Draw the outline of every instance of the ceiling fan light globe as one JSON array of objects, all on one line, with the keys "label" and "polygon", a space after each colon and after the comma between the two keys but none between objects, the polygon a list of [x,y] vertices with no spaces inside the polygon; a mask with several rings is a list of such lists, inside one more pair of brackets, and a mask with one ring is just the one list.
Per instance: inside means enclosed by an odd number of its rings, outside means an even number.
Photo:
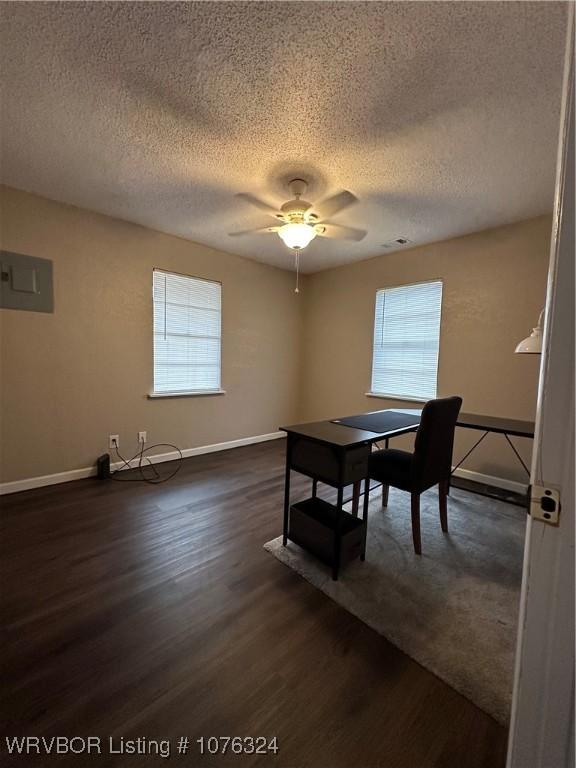
[{"label": "ceiling fan light globe", "polygon": [[302,223],[289,223],[279,229],[278,234],[287,247],[296,250],[300,250],[306,247],[316,236],[316,231],[309,225]]}]

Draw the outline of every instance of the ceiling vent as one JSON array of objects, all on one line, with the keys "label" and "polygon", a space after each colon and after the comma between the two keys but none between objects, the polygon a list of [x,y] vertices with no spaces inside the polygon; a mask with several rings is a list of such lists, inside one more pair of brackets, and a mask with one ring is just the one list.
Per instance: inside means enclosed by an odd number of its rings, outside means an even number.
[{"label": "ceiling vent", "polygon": [[407,238],[403,236],[399,236],[388,241],[382,244],[383,248],[394,248],[403,247],[412,244],[412,241]]}]

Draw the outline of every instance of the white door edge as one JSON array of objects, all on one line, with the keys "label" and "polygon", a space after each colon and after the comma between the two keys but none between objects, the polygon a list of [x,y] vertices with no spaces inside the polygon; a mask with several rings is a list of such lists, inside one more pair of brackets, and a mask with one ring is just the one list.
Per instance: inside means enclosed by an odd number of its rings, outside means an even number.
[{"label": "white door edge", "polygon": [[558,528],[530,518],[527,525],[512,708],[507,761],[507,768],[562,768],[574,765],[574,394],[574,15],[574,9],[571,3],[567,11],[568,25],[550,263],[534,447],[530,483],[555,485],[560,488],[562,508]]}]

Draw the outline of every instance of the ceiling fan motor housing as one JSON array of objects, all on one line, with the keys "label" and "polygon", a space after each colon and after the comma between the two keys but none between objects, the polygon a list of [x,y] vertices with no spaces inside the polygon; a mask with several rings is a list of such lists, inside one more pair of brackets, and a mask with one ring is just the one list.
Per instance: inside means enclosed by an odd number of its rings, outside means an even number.
[{"label": "ceiling fan motor housing", "polygon": [[312,204],[307,201],[299,199],[294,199],[283,204],[280,209],[282,213],[281,216],[285,221],[289,221],[291,223],[300,223],[305,221],[305,214]]},{"label": "ceiling fan motor housing", "polygon": [[308,186],[307,182],[301,179],[294,179],[288,184],[290,192],[294,195],[294,199],[288,201],[281,206],[281,214],[278,214],[278,218],[283,220],[288,223],[308,223],[313,224],[318,220],[318,216],[308,211],[312,207],[311,203],[300,198],[305,193]]}]

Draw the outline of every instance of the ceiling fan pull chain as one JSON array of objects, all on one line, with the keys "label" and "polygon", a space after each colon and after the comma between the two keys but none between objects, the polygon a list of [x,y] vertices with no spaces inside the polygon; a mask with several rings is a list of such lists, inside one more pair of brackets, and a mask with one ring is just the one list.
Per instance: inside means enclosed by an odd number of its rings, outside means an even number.
[{"label": "ceiling fan pull chain", "polygon": [[295,255],[296,277],[296,282],[295,293],[299,293],[299,250],[295,250]]}]

